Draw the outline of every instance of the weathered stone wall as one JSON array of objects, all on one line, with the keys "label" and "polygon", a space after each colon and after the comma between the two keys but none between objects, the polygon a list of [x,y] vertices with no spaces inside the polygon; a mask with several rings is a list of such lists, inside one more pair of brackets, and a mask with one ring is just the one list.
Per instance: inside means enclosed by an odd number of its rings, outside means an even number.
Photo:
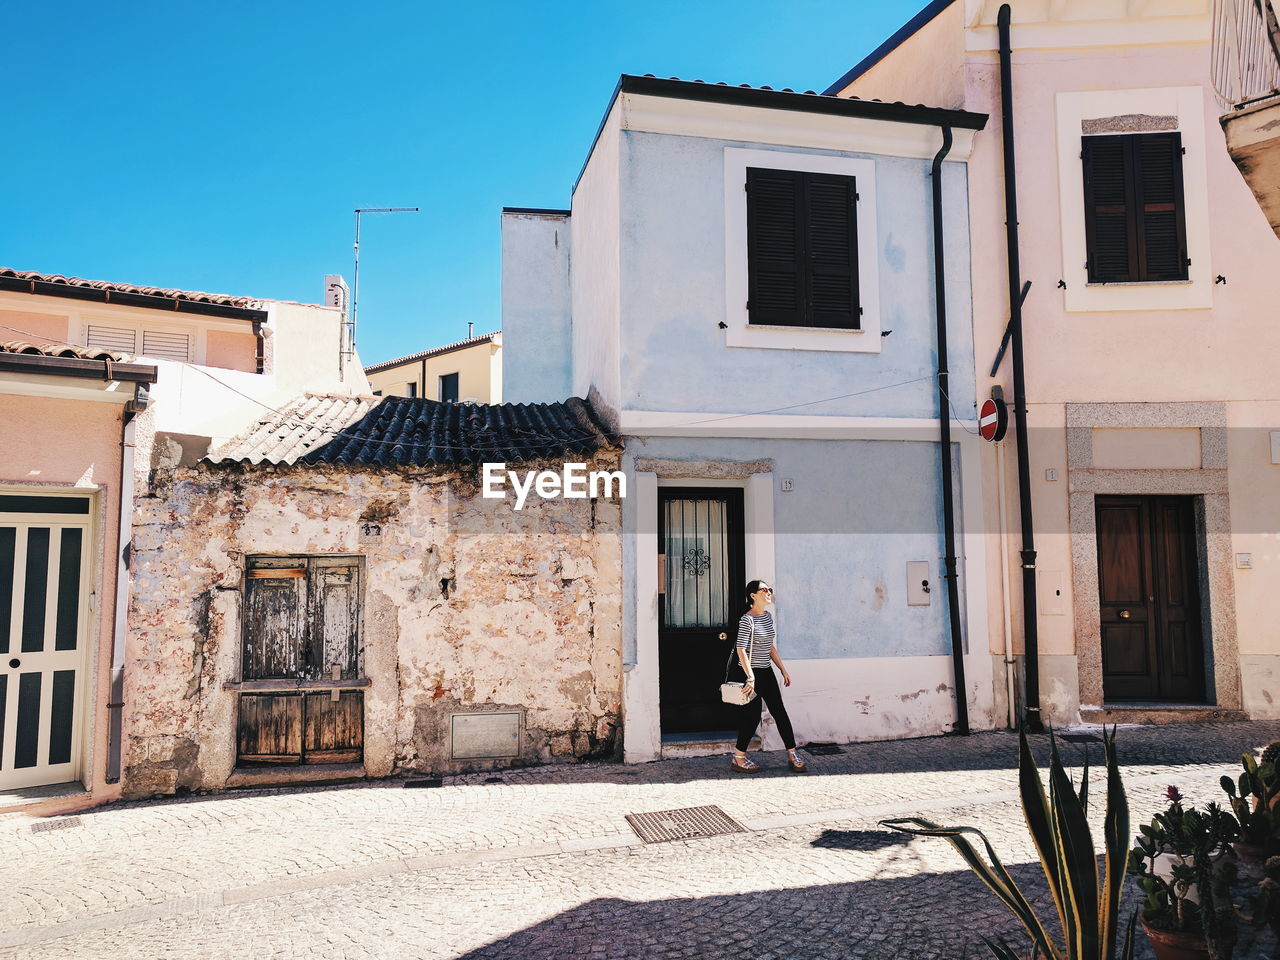
[{"label": "weathered stone wall", "polygon": [[[130,796],[225,787],[235,768],[237,694],[222,685],[240,678],[242,651],[241,605],[246,556],[259,554],[358,555],[364,558],[362,649],[365,675],[364,766],[372,778],[404,771],[450,772],[562,758],[621,755],[621,503],[615,499],[529,499],[521,512],[508,500],[481,499],[477,471],[379,470],[326,467],[197,466],[156,470],[149,494],[137,500],[126,690],[127,747],[125,793]],[[453,761],[451,757],[451,714],[512,710],[522,715],[519,759]],[[617,470],[619,454],[607,451],[588,464],[589,470]],[[561,468],[552,463],[524,465],[520,469]]]}]

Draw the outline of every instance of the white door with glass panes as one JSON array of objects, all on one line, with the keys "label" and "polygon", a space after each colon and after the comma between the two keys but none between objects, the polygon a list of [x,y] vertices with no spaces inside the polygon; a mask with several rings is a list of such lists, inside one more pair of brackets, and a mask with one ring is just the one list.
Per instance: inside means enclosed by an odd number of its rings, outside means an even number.
[{"label": "white door with glass panes", "polygon": [[88,609],[92,500],[88,495],[0,492],[0,789],[11,789],[79,780],[86,671],[84,635]]}]

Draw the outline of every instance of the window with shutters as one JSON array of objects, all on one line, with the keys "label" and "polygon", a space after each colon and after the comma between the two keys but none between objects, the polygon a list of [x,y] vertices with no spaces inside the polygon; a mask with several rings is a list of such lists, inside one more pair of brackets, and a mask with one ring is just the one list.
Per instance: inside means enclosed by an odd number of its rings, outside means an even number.
[{"label": "window with shutters", "polygon": [[744,147],[724,147],[725,232],[725,316],[722,325],[726,347],[873,353],[881,352],[876,184],[877,163],[874,159]]},{"label": "window with shutters", "polygon": [[858,290],[857,185],[856,177],[804,171],[747,167],[746,173],[749,323],[754,324],[851,329],[860,328],[860,310]]},{"label": "window with shutters", "polygon": [[90,321],[83,326],[83,340],[85,346],[133,356],[189,362],[196,362],[195,349],[196,336],[194,330],[169,327],[154,327],[147,325],[123,323],[102,323]]},{"label": "window with shutters", "polygon": [[1143,283],[1188,280],[1188,265],[1182,169],[1182,140],[1178,132],[1083,136],[1082,149],[1088,282],[1092,283]]}]

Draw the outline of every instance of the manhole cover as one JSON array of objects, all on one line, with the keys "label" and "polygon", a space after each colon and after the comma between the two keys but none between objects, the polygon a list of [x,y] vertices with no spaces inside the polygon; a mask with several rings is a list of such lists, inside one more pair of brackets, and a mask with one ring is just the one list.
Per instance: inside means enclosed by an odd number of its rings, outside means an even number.
[{"label": "manhole cover", "polygon": [[812,755],[838,755],[844,752],[839,746],[832,742],[819,742],[806,744],[802,749],[806,752]]},{"label": "manhole cover", "polygon": [[1095,735],[1089,734],[1063,734],[1060,739],[1068,742],[1079,743],[1101,743],[1100,738]]},{"label": "manhole cover", "polygon": [[31,826],[31,833],[38,833],[55,830],[77,827],[81,825],[81,821],[79,816],[68,816],[55,819],[47,820],[36,823]]},{"label": "manhole cover", "polygon": [[637,814],[627,814],[626,818],[635,832],[644,843],[703,838],[745,831],[743,827],[730,818],[717,806],[696,807]]}]

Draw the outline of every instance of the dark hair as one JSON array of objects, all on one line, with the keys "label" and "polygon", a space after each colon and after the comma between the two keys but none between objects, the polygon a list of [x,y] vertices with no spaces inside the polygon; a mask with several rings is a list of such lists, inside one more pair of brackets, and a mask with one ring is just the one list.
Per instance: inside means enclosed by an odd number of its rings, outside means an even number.
[{"label": "dark hair", "polygon": [[748,582],[745,589],[745,604],[744,613],[750,610],[753,605],[752,595],[760,590],[762,585],[766,583],[764,580],[756,579]]}]

